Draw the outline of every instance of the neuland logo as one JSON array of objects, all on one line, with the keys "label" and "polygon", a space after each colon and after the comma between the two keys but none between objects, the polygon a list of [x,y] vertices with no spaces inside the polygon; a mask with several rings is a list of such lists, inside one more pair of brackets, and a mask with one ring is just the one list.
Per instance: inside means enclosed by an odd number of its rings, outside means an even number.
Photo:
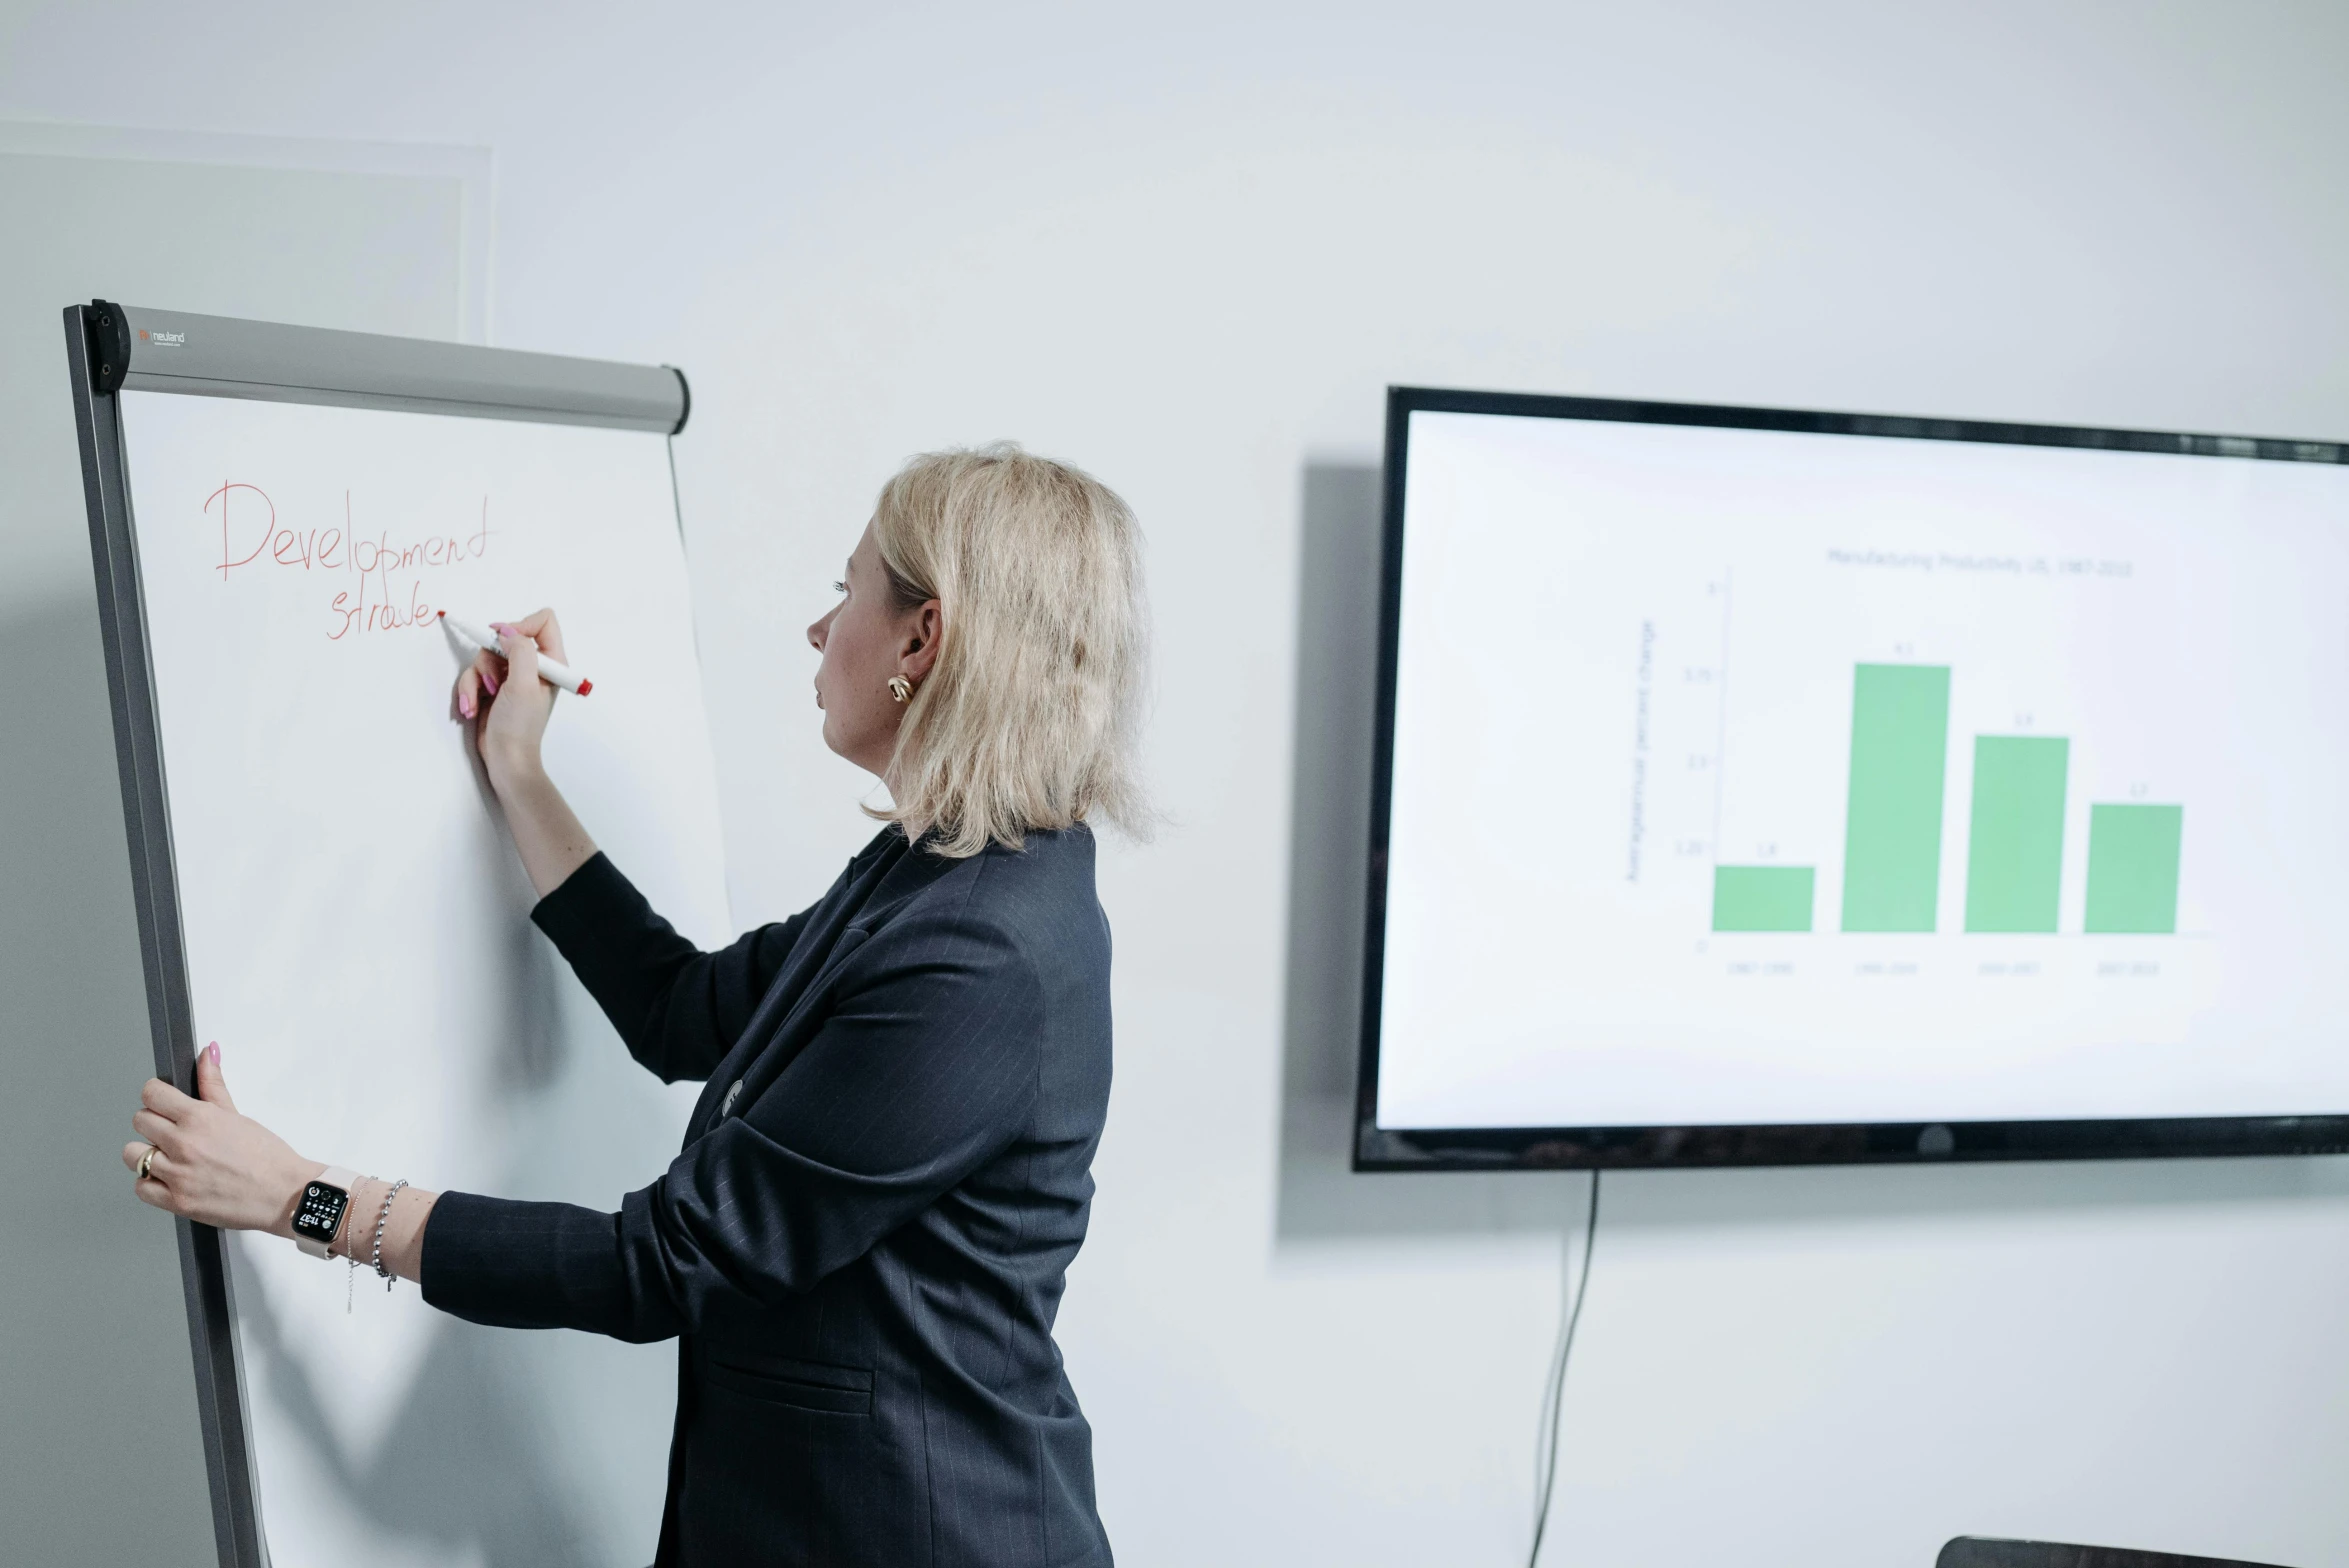
[{"label": "neuland logo", "polygon": [[143,328],[138,330],[138,337],[141,342],[162,346],[184,346],[185,338],[184,332],[151,332]]}]

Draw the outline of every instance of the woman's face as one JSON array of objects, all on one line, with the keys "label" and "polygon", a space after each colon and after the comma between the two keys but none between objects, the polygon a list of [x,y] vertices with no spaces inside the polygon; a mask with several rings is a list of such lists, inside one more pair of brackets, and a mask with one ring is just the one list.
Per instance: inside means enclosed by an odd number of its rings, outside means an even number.
[{"label": "woman's face", "polygon": [[887,688],[890,677],[901,674],[917,686],[934,664],[940,609],[935,599],[906,611],[897,610],[887,574],[868,524],[847,564],[839,605],[808,628],[809,642],[822,656],[814,680],[818,706],[824,712],[823,737],[830,750],[878,776],[885,774],[905,708]]}]

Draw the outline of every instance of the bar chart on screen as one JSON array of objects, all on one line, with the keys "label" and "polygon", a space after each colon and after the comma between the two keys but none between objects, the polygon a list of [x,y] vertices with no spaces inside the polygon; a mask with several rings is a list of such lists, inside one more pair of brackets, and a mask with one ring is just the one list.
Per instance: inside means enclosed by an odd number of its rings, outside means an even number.
[{"label": "bar chart on screen", "polygon": [[[1606,426],[1560,421],[1415,434],[1400,650],[1382,1001],[1380,1114],[1414,1126],[1570,1126],[2261,1112],[2336,1068],[2304,1025],[2319,996],[2349,1002],[2326,932],[2349,851],[2349,732],[2319,718],[2349,704],[2349,627],[2334,609],[2349,575],[2342,482],[2332,469],[1942,443]],[[1492,599],[1494,561],[1508,562],[1506,613]]]},{"label": "bar chart on screen", "polygon": [[[1751,1082],[1764,1060],[1804,1060],[1842,1084],[1914,1068],[2094,1081],[2103,1048],[2181,1048],[2222,982],[2227,956],[2201,882],[2203,823],[2232,807],[2239,770],[2214,746],[2214,684],[2181,647],[2174,616],[2181,574],[2159,538],[2082,540],[2042,534],[1865,546],[1747,536],[1709,572],[1666,550],[1631,546],[1605,564],[1627,592],[1622,606],[1577,620],[1562,635],[1593,648],[1606,635],[1639,652],[1607,663],[1631,725],[1632,810],[1613,814],[1622,881],[1561,923],[1572,934],[1553,950],[1579,998],[1620,992],[1621,1008],[1602,1013],[1605,1034],[1700,1055],[1713,1083]],[[1583,761],[1593,807],[1605,778]]]},{"label": "bar chart on screen", "polygon": [[1676,903],[1705,970],[1733,977],[1820,974],[1898,981],[1936,974],[2003,983],[2018,999],[2061,973],[2155,982],[2183,971],[2174,949],[2214,934],[2181,893],[2192,875],[2196,714],[2176,669],[2165,565],[2118,554],[1831,547],[1802,555],[1753,553],[1659,599],[1645,624],[1669,667],[1648,673],[1650,738],[1673,742],[1646,807],[1672,826],[1672,860],[1643,880]]},{"label": "bar chart on screen", "polygon": [[[1847,566],[1864,599],[1871,571],[2010,579],[2020,590],[2007,615],[1935,617],[1934,644],[1968,646],[1946,663],[1920,656],[1917,637],[1887,640],[1854,626],[1845,640],[1867,651],[1835,658],[1834,623],[1870,617],[1837,613],[1835,598],[1804,590],[1798,623],[1757,599],[1790,589],[1787,572],[1746,568],[1742,626],[1738,569],[1727,566],[1705,582],[1709,659],[1679,666],[1684,730],[1710,718],[1713,745],[1687,753],[1686,768],[1710,794],[1710,827],[1675,841],[1710,868],[1706,928],[1713,934],[2176,936],[2187,810],[2181,798],[2159,798],[2153,761],[2173,747],[2185,717],[2163,703],[2158,670],[2124,664],[2154,689],[2085,692],[2077,657],[2041,661],[2051,674],[2035,683],[2032,654],[2070,637],[2079,605],[2063,603],[2065,581],[2105,594],[2097,620],[2125,622],[2138,564],[2129,560],[1830,552],[1816,576]],[[1821,728],[1830,683],[1838,706],[1832,744]],[[1811,668],[1790,668],[1789,635],[1804,644]],[[1769,716],[1751,724],[1736,716],[1740,698]],[[1896,578],[1895,597],[1914,601],[1919,585]],[[1967,582],[1961,598],[1979,609],[1980,582]],[[1805,797],[1778,822],[1771,818],[1790,794]]]},{"label": "bar chart on screen", "polygon": [[[1840,926],[1851,932],[1930,932],[1936,929],[1948,763],[1950,669],[1944,665],[1854,664]],[[2071,741],[2063,736],[1985,734],[1972,737],[1972,781],[1966,819],[1964,931],[2057,934]],[[2083,933],[2174,934],[2184,807],[2134,798],[2090,803]],[[1813,931],[1818,868],[1783,864],[1733,864],[1715,860],[1711,926],[1714,931]]]}]

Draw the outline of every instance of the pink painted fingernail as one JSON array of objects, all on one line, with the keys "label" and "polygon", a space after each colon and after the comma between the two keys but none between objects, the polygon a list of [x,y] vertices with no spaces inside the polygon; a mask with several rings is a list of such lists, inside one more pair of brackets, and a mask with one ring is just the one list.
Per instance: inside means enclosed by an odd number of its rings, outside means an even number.
[{"label": "pink painted fingernail", "polygon": [[476,715],[475,703],[471,697],[468,695],[460,698],[459,705],[459,711],[464,718],[471,719]]},{"label": "pink painted fingernail", "polygon": [[205,1053],[215,1067],[219,1066],[221,1054],[220,1047],[217,1041],[208,1044]]},{"label": "pink painted fingernail", "polygon": [[496,694],[499,684],[496,677],[490,674],[484,674],[483,683],[488,693],[492,696]]},{"label": "pink painted fingernail", "polygon": [[492,622],[491,629],[503,635],[517,636],[521,635],[511,624],[499,622]]}]

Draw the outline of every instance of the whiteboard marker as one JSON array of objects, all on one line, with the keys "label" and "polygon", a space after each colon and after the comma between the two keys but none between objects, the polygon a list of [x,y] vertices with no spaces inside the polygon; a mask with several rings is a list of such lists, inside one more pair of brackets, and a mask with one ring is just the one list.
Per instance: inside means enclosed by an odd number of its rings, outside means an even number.
[{"label": "whiteboard marker", "polygon": [[[538,662],[539,676],[550,684],[584,697],[592,691],[592,682],[578,675],[566,665],[542,654]],[[436,612],[446,626],[464,640],[483,650],[495,653],[502,652],[499,641],[492,633],[442,611]]]}]

